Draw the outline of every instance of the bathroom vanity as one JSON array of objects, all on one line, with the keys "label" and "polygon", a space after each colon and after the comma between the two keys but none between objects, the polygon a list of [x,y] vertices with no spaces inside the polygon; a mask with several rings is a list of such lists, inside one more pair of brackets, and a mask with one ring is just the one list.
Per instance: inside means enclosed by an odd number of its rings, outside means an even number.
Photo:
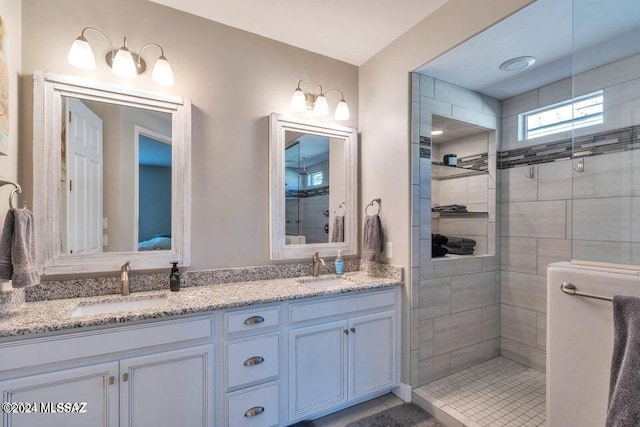
[{"label": "bathroom vanity", "polygon": [[[0,328],[0,391],[5,402],[25,403],[6,408],[11,412],[3,414],[3,426],[251,426],[279,426],[317,417],[388,392],[399,384],[400,352],[399,315],[401,282],[395,279],[373,278],[363,273],[349,273],[346,280],[330,276],[321,281],[303,282],[295,278],[191,287],[176,293],[165,291],[140,293],[126,298],[110,296],[31,302],[23,304]],[[149,308],[115,311],[125,302],[147,301]],[[75,406],[57,406],[58,402],[80,402]],[[98,306],[93,315],[80,310]]]}]

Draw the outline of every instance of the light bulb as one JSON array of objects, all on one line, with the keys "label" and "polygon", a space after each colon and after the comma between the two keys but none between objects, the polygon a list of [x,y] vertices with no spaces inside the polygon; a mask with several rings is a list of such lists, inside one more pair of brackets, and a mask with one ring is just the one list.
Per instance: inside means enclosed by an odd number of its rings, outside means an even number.
[{"label": "light bulb", "polygon": [[322,116],[329,114],[329,108],[328,103],[326,98],[323,94],[319,94],[321,95],[318,95],[315,101],[314,108],[313,110],[315,115]]},{"label": "light bulb", "polygon": [[68,62],[72,65],[79,68],[87,70],[94,70],[96,66],[93,52],[86,38],[80,36],[73,42],[68,54]]},{"label": "light bulb", "polygon": [[171,66],[166,57],[160,56],[156,62],[153,69],[152,76],[152,81],[158,84],[166,86],[172,86],[174,83],[174,78]]},{"label": "light bulb", "polygon": [[304,111],[306,108],[306,97],[303,91],[298,86],[294,92],[291,99],[291,103],[290,108],[295,111]]},{"label": "light bulb", "polygon": [[348,105],[344,99],[341,99],[336,108],[334,116],[336,120],[349,120],[350,116]]},{"label": "light bulb", "polygon": [[127,78],[132,78],[137,75],[137,71],[135,63],[133,57],[129,51],[126,46],[122,46],[116,53],[113,60],[112,69],[113,73],[119,76]]}]

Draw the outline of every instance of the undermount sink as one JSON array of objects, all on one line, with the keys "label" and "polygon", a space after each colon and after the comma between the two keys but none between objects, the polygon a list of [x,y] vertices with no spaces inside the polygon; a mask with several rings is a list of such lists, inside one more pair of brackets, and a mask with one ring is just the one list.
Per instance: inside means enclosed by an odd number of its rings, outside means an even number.
[{"label": "undermount sink", "polygon": [[126,311],[132,311],[155,308],[161,308],[168,305],[168,300],[166,295],[156,295],[158,296],[130,297],[125,297],[115,300],[111,299],[101,302],[82,303],[78,305],[71,315],[73,317],[87,316],[92,315],[116,313]]},{"label": "undermount sink", "polygon": [[353,282],[339,276],[331,276],[329,277],[312,277],[297,279],[298,283],[315,288],[330,288],[344,286],[349,286],[353,285]]}]

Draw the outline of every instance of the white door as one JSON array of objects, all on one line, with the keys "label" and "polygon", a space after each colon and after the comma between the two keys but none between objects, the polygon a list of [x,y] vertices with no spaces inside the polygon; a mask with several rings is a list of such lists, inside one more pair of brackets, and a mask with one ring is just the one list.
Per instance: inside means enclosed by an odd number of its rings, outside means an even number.
[{"label": "white door", "polygon": [[[37,413],[20,414],[3,412],[3,427],[84,427],[88,426],[101,427],[118,427],[118,405],[117,396],[118,390],[114,380],[117,376],[118,362],[100,364],[24,377],[0,382],[0,391],[3,402],[26,402],[38,404]],[[56,402],[77,402],[82,404],[76,407],[70,407],[70,411],[83,411],[68,413],[52,413],[51,410],[58,410]]]},{"label": "white door", "polygon": [[292,330],[289,336],[289,403],[290,423],[303,419],[321,411],[335,406],[347,401],[346,373],[347,351],[347,321],[341,321]]},{"label": "white door", "polygon": [[395,379],[397,350],[395,346],[396,341],[395,330],[395,310],[381,313],[358,317],[349,320],[349,364],[350,377],[349,384],[349,400],[382,390],[391,388],[397,384]]},{"label": "white door", "polygon": [[66,115],[66,129],[67,189],[68,193],[67,214],[67,253],[87,253],[102,252],[103,219],[103,127],[102,120],[77,98],[66,98],[68,111]]},{"label": "white door", "polygon": [[213,424],[212,404],[213,400],[213,345],[195,347],[126,359],[120,361],[120,427],[145,427],[174,426],[205,427]]}]

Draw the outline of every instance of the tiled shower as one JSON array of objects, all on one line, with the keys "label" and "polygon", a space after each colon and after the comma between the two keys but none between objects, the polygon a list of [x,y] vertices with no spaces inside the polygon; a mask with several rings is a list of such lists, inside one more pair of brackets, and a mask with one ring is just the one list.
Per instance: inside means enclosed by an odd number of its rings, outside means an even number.
[{"label": "tiled shower", "polygon": [[[640,209],[640,155],[636,149],[640,143],[640,78],[636,70],[640,69],[640,55],[633,55],[503,100],[499,100],[429,76],[412,72],[412,235],[411,374],[412,387],[428,387],[436,381],[501,356],[544,373],[546,361],[546,267],[549,263],[574,259],[622,264],[640,264],[640,227],[633,217]],[[464,203],[459,187],[439,185],[439,192],[432,191],[432,162],[441,161],[442,154],[430,144],[433,115],[496,129],[496,148],[488,150],[487,196],[489,204],[487,220],[487,253],[444,260],[431,258],[431,232],[443,232],[442,224],[434,225],[430,207],[435,203]],[[602,89],[604,98],[604,123],[540,137],[532,140],[522,140],[518,126],[520,114]],[[467,221],[444,231],[455,234],[451,228],[456,227],[469,234]],[[490,207],[495,196],[495,210]]]}]

